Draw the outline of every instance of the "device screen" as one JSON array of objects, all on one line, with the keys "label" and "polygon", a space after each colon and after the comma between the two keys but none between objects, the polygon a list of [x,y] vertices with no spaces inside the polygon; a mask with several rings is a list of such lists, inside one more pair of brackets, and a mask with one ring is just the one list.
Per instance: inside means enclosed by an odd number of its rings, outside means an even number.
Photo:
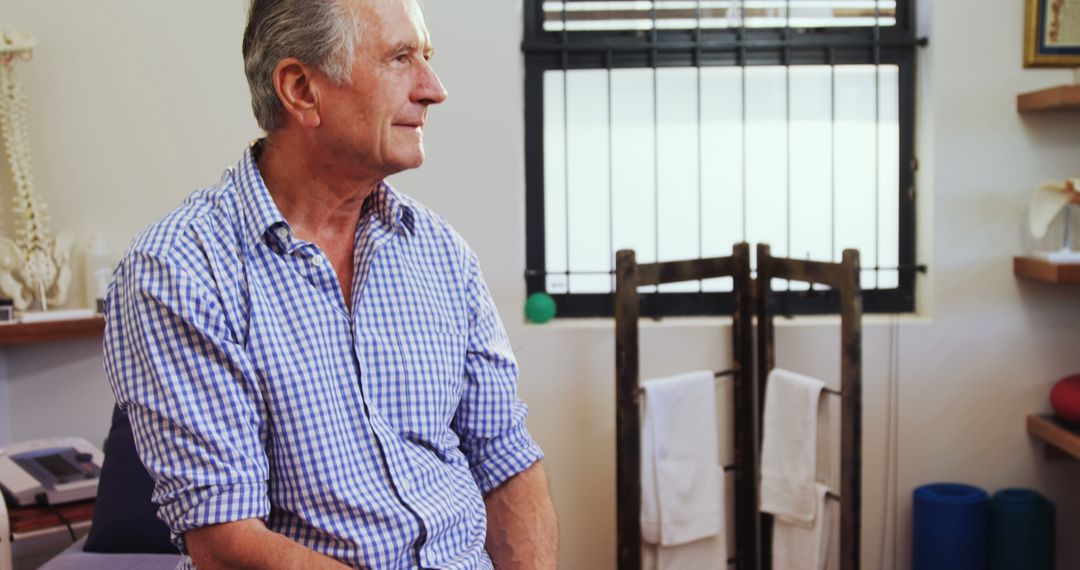
[{"label": "device screen", "polygon": [[52,454],[33,458],[39,465],[51,474],[60,479],[81,473],[68,460],[59,454]]}]

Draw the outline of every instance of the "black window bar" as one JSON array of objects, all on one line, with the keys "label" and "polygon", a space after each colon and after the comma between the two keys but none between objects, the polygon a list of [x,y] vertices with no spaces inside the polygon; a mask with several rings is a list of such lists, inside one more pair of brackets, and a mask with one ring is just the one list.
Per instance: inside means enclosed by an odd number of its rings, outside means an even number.
[{"label": "black window bar", "polygon": [[[927,270],[915,260],[915,170],[914,133],[916,48],[927,43],[916,36],[913,0],[716,0],[622,2],[614,0],[525,0],[524,21],[526,152],[527,292],[552,292],[561,317],[612,316],[615,237],[612,101],[614,96],[613,70],[636,69],[652,70],[653,234],[655,255],[660,254],[660,168],[658,70],[687,67],[696,71],[698,257],[705,257],[705,228],[710,222],[702,206],[705,187],[703,168],[712,149],[703,142],[703,69],[726,67],[741,69],[741,236],[732,241],[746,241],[749,233],[747,206],[747,67],[780,65],[784,71],[786,137],[780,153],[786,160],[785,216],[787,244],[771,244],[794,255],[791,242],[792,212],[792,69],[798,66],[827,66],[832,84],[829,90],[830,150],[831,164],[830,247],[834,257],[851,244],[838,243],[837,196],[837,68],[858,65],[874,67],[874,130],[874,237],[870,259],[881,261],[880,154],[881,66],[895,66],[898,153],[896,198],[896,264],[863,267],[865,312],[912,312],[915,308],[915,274]],[[610,266],[607,270],[571,270],[570,144],[563,140],[565,269],[547,268],[548,251],[545,194],[545,72],[562,71],[562,134],[569,138],[568,72],[599,69],[607,73],[607,212],[574,212],[578,217],[607,218]],[[732,294],[698,287],[697,291],[642,291],[642,314],[655,317],[729,314]],[[780,315],[837,313],[839,299],[829,290],[793,289],[789,283],[774,295]],[[573,292],[571,279],[608,276],[611,292]],[[799,17],[810,6],[830,8],[830,18],[813,22]],[[895,271],[896,287],[877,288],[881,271]],[[565,292],[548,291],[548,276],[565,276]],[[722,250],[731,243],[709,244]],[[866,286],[867,275],[873,275],[872,286]]]}]

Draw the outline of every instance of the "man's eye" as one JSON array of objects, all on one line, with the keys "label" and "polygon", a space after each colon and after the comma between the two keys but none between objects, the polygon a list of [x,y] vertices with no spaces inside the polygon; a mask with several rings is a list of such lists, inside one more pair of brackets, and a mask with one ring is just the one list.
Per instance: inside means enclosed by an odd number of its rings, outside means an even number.
[{"label": "man's eye", "polygon": [[406,63],[410,60],[410,55],[408,54],[400,54],[395,58],[398,62],[402,63]]}]

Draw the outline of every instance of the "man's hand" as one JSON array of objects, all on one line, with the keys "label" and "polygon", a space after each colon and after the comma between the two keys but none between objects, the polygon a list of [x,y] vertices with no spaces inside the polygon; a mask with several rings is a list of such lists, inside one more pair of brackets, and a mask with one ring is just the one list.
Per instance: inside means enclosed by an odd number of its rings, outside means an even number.
[{"label": "man's hand", "polygon": [[349,568],[332,559],[309,549],[277,533],[270,531],[260,519],[250,519],[236,522],[204,527],[186,532],[184,538],[190,555],[196,567],[200,570],[267,569],[290,569],[294,568],[339,570]]},{"label": "man's hand", "polygon": [[545,472],[539,461],[490,492],[485,499],[488,520],[487,535],[485,547],[496,568],[500,570],[552,570],[558,567],[558,530]]}]

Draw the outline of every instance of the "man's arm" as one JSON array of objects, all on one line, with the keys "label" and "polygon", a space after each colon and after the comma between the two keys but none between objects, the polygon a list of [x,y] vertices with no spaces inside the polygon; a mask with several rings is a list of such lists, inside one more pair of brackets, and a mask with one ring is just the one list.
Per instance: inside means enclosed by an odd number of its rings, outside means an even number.
[{"label": "man's arm", "polygon": [[487,516],[486,550],[498,569],[534,568],[544,570],[556,568],[558,551],[556,521],[545,473],[540,462],[544,454],[528,432],[526,425],[527,407],[517,395],[518,367],[504,327],[480,271],[475,255],[469,254],[469,342],[465,360],[464,389],[452,426],[461,439],[460,448],[468,459],[471,472],[485,501]]},{"label": "man's arm", "polygon": [[277,533],[270,531],[260,519],[248,519],[240,521],[204,527],[185,532],[184,537],[189,553],[196,567],[200,570],[287,569],[300,568],[316,570],[336,570],[349,568],[334,560],[313,551]]},{"label": "man's arm", "polygon": [[[133,252],[120,264],[109,293],[105,339],[105,367],[118,402],[130,420],[139,457],[155,481],[153,500],[159,504],[158,517],[170,527],[176,545],[183,554],[195,555],[186,542],[192,535],[199,544],[199,568],[246,567],[234,554],[275,556],[286,562],[288,546],[262,546],[258,541],[271,544],[289,541],[270,532],[262,521],[271,514],[267,488],[270,472],[262,437],[264,426],[260,391],[253,366],[242,347],[231,338],[229,324],[216,296],[185,266],[162,254]],[[247,532],[233,535],[233,528],[245,529],[257,523],[264,534],[246,540]]]},{"label": "man's arm", "polygon": [[558,529],[545,472],[541,464],[537,462],[490,492],[485,498],[486,509],[488,517],[488,529],[485,547],[496,568],[500,570],[530,569],[544,570],[557,568],[558,556]]}]

